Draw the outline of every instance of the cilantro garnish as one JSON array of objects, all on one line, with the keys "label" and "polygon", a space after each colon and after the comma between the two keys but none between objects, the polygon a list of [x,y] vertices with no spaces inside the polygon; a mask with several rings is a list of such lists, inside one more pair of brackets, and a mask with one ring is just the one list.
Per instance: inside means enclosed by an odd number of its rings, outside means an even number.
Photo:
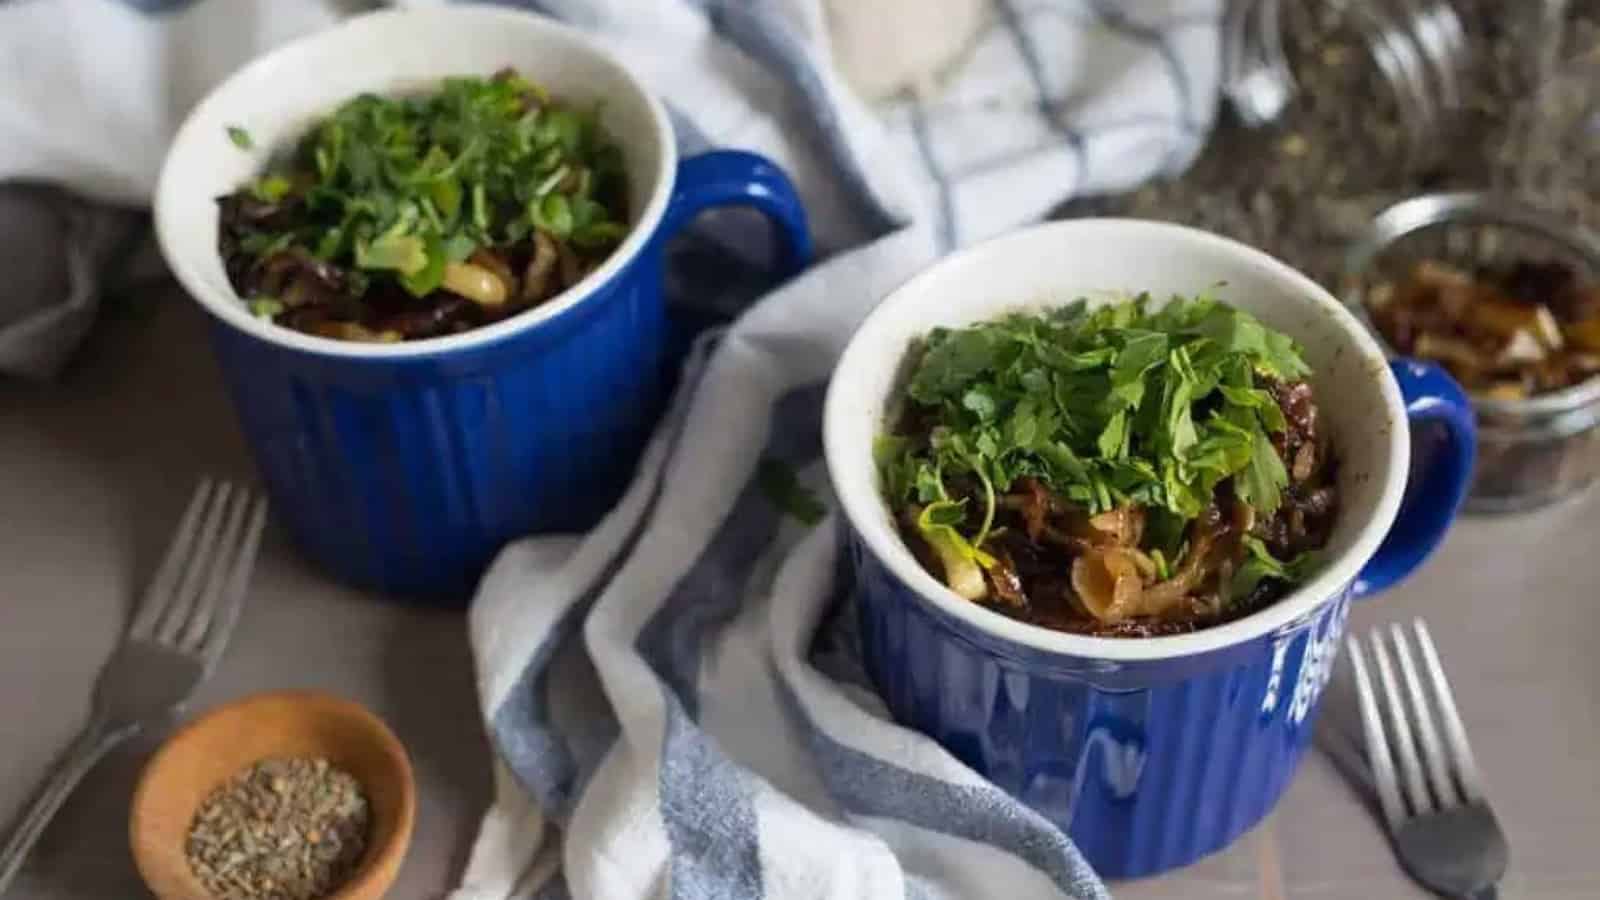
[{"label": "cilantro garnish", "polygon": [[[960,329],[935,329],[918,347],[897,426],[879,440],[875,453],[886,495],[895,509],[909,511],[919,536],[939,558],[948,583],[970,598],[985,595],[980,571],[994,566],[989,544],[1001,495],[1032,482],[1091,516],[1124,507],[1137,507],[1148,525],[1140,552],[1149,578],[1164,578],[1179,568],[1186,525],[1201,516],[1230,478],[1232,495],[1262,521],[1272,517],[1283,501],[1290,477],[1273,441],[1286,429],[1285,414],[1269,388],[1305,380],[1310,371],[1294,342],[1249,314],[1208,296],[1175,299],[1158,309],[1144,296],[1094,308],[1084,301],[1041,314],[1016,314]],[[1251,589],[1264,578],[1297,579],[1304,563],[1281,564],[1253,537],[1236,589]]]},{"label": "cilantro garnish", "polygon": [[780,460],[767,458],[760,462],[757,472],[757,482],[765,497],[778,509],[806,525],[814,525],[822,520],[826,514],[827,508],[814,492],[803,484],[792,466]]},{"label": "cilantro garnish", "polygon": [[233,144],[240,149],[247,151],[253,149],[254,143],[250,133],[244,128],[237,126],[228,126],[226,130],[228,137]]},{"label": "cilantro garnish", "polygon": [[[319,260],[355,277],[340,282],[345,288],[399,286],[412,298],[450,289],[499,317],[559,291],[607,256],[626,235],[627,197],[622,152],[600,124],[598,107],[580,107],[549,96],[541,87],[508,70],[493,77],[451,77],[427,93],[397,98],[367,94],[352,98],[317,123],[286,158],[223,202],[223,246],[262,261],[271,256]],[[248,133],[231,127],[229,137],[241,147],[251,146]],[[480,251],[495,255],[488,264],[473,259]],[[299,298],[285,297],[288,308]]]},{"label": "cilantro garnish", "polygon": [[1231,600],[1244,600],[1253,594],[1262,581],[1269,578],[1291,583],[1302,581],[1317,560],[1317,554],[1311,550],[1301,553],[1288,563],[1281,562],[1272,555],[1259,538],[1247,535],[1242,539],[1248,555],[1231,582]]}]

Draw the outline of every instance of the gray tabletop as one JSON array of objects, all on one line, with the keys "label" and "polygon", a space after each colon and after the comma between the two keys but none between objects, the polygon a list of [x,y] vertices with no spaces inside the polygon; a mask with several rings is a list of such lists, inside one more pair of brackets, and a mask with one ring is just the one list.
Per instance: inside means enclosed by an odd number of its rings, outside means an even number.
[{"label": "gray tabletop", "polygon": [[[8,819],[80,724],[96,670],[116,638],[131,598],[150,572],[197,474],[248,475],[249,465],[203,341],[199,313],[185,302],[163,302],[124,312],[98,331],[80,362],[58,386],[0,383],[0,791],[0,819]],[[1426,568],[1402,587],[1354,612],[1351,628],[1418,614],[1427,615],[1453,680],[1497,810],[1510,835],[1513,865],[1504,898],[1600,898],[1600,616],[1599,494],[1532,516],[1463,522]],[[489,752],[479,721],[463,618],[458,614],[401,608],[335,585],[299,559],[279,534],[270,532],[240,627],[222,664],[193,707],[197,710],[257,690],[304,686],[333,691],[368,705],[389,722],[412,753],[421,790],[417,832],[393,898],[439,897],[462,867],[490,790]],[[1401,876],[1359,790],[1321,752],[1310,755],[1275,814],[1231,848],[1176,874],[1113,886],[1118,898],[1406,898],[1426,896]],[[11,896],[22,898],[144,897],[125,842],[127,807],[136,772],[162,738],[158,733],[115,754],[90,775],[49,830]],[[1319,734],[1337,747],[1348,690],[1341,671],[1330,690]]]}]

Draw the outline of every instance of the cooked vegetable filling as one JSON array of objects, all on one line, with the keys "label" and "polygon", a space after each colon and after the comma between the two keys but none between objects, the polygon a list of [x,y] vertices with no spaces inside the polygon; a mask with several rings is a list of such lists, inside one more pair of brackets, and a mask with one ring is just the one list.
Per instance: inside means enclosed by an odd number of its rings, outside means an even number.
[{"label": "cooked vegetable filling", "polygon": [[1518,401],[1540,393],[1559,390],[1600,375],[1600,285],[1589,282],[1572,266],[1562,262],[1519,261],[1510,265],[1469,271],[1435,260],[1424,260],[1414,265],[1403,279],[1377,285],[1367,296],[1374,325],[1399,352],[1439,362],[1468,389],[1481,397]]},{"label": "cooked vegetable filling", "polygon": [[1334,461],[1319,421],[1306,365],[1295,342],[1244,312],[1209,297],[1175,300],[1157,310],[1146,296],[1092,308],[1084,301],[1042,314],[1017,314],[962,329],[936,329],[917,347],[900,409],[875,449],[884,489],[901,533],[921,563],[958,595],[1024,621],[1073,632],[1125,637],[1180,633],[1242,616],[1273,601],[1306,576],[1330,533],[1337,506]]},{"label": "cooked vegetable filling", "polygon": [[[574,108],[509,69],[494,76],[446,78],[433,93],[412,97],[357,96],[315,125],[286,159],[220,201],[219,246],[232,284],[256,315],[310,334],[357,341],[398,341],[453,334],[515,315],[564,291],[605,260],[625,236],[628,198],[621,150],[599,125],[598,110]],[[232,127],[228,136],[243,149],[253,145],[248,132]]]}]

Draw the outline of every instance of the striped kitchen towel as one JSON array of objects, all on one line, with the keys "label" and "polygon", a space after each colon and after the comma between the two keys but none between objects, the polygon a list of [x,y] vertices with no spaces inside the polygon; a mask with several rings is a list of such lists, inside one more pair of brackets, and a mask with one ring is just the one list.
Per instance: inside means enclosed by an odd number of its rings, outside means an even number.
[{"label": "striped kitchen towel", "polygon": [[[679,390],[622,502],[589,535],[521,540],[507,547],[484,579],[470,616],[482,706],[496,754],[497,791],[453,900],[583,897],[642,898],[1099,898],[1107,893],[1064,834],[922,737],[890,722],[859,671],[849,598],[836,582],[830,501],[818,459],[820,404],[832,363],[857,320],[889,288],[948,249],[1043,216],[1069,196],[1118,190],[1187,165],[1210,127],[1218,91],[1220,0],[500,0],[570,22],[619,52],[668,103],[686,154],[718,145],[756,149],[787,167],[807,201],[824,261],[765,297],[762,250],[738,221],[708,220],[679,251],[671,289],[677,302],[737,321],[701,336],[686,356]],[[93,315],[108,260],[126,255],[127,207],[147,202],[166,142],[187,108],[212,84],[258,51],[369,5],[358,0],[0,0],[0,234],[39,232],[40,204],[60,203],[60,247],[3,256],[13,290],[0,298],[0,372],[47,375],[61,364]]]},{"label": "striped kitchen towel", "polygon": [[[927,738],[893,724],[865,682],[856,654],[849,597],[836,582],[833,532],[818,427],[826,378],[854,323],[889,289],[947,249],[1039,217],[1074,193],[1115,190],[1187,164],[1208,129],[1216,100],[1219,12],[1214,4],[1163,0],[1017,0],[989,6],[942,78],[866,107],[833,52],[863,38],[831,33],[823,0],[639,0],[607,6],[549,1],[547,10],[591,29],[641,68],[677,114],[690,153],[706,143],[753,148],[784,162],[810,202],[822,246],[843,251],[759,301],[724,332],[703,337],[687,361],[678,396],[625,498],[595,531],[578,539],[528,539],[508,546],[483,581],[470,616],[484,712],[499,758],[498,792],[455,900],[583,897],[642,898],[1100,898],[1107,892],[1062,831],[981,779]],[[707,240],[742,258],[733,240],[708,227]],[[943,2],[895,5],[936,16]],[[896,34],[880,30],[882,53],[892,55]],[[793,479],[821,500],[812,510]]]}]

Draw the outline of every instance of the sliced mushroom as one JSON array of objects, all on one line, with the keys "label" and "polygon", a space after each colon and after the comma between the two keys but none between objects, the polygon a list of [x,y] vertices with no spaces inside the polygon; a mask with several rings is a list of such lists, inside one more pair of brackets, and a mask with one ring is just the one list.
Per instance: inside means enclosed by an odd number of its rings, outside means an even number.
[{"label": "sliced mushroom", "polygon": [[551,289],[550,281],[558,261],[558,252],[555,242],[544,232],[540,231],[535,234],[533,255],[526,268],[523,279],[521,300],[528,303],[538,302],[556,292]]},{"label": "sliced mushroom", "polygon": [[1180,566],[1170,578],[1149,586],[1143,592],[1142,602],[1145,615],[1159,615],[1179,606],[1185,599],[1203,580],[1208,570],[1216,561],[1212,559],[1213,550],[1226,527],[1221,522],[1213,506],[1194,521],[1189,530],[1190,547]]},{"label": "sliced mushroom", "polygon": [[1087,539],[1048,525],[1042,528],[1036,539],[1062,547],[1076,554],[1089,553],[1096,545]]},{"label": "sliced mushroom", "polygon": [[1308,442],[1301,445],[1295,455],[1291,469],[1291,478],[1297,483],[1305,481],[1312,474],[1315,464],[1316,453],[1314,445]]}]

